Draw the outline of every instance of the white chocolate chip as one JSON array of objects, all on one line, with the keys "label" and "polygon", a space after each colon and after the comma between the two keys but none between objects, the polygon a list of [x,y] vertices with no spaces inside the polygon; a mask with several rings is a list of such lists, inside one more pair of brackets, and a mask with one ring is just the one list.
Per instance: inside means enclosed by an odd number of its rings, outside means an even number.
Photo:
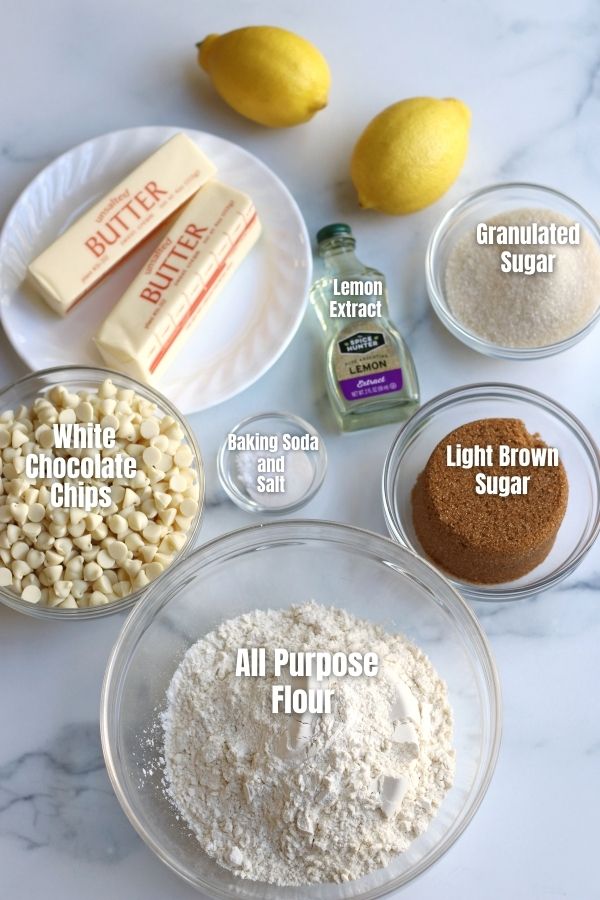
[{"label": "white chocolate chip", "polygon": [[11,556],[16,560],[21,560],[25,559],[29,550],[29,546],[26,542],[22,541],[17,541],[12,545],[11,550]]},{"label": "white chocolate chip", "polygon": [[20,503],[14,502],[8,505],[11,512],[12,517],[17,523],[22,525],[27,519],[28,515],[28,506],[24,503]]},{"label": "white chocolate chip", "polygon": [[122,500],[122,505],[124,509],[131,506],[135,506],[139,504],[140,500],[137,494],[131,488],[126,488]]},{"label": "white chocolate chip", "polygon": [[67,580],[59,580],[53,585],[53,589],[56,596],[65,599],[71,592],[72,586],[72,582]]},{"label": "white chocolate chip", "polygon": [[128,529],[128,522],[124,517],[117,514],[113,514],[108,519],[107,523],[110,530],[118,537],[127,533]]},{"label": "white chocolate chip", "polygon": [[151,562],[143,567],[143,571],[150,582],[155,579],[164,571],[163,566],[159,563],[155,562]]},{"label": "white chocolate chip", "polygon": [[46,512],[45,507],[41,503],[37,502],[30,506],[28,510],[27,517],[30,522],[37,523],[41,523],[45,516]]},{"label": "white chocolate chip", "polygon": [[163,530],[161,526],[156,523],[150,522],[142,531],[143,538],[150,543],[158,544],[163,534]]},{"label": "white chocolate chip", "polygon": [[77,418],[80,422],[85,423],[92,422],[94,419],[94,410],[90,402],[84,401],[77,406],[76,411]]},{"label": "white chocolate chip", "polygon": [[97,563],[104,569],[109,569],[115,567],[115,561],[108,550],[103,547],[99,552],[97,558]]},{"label": "white chocolate chip", "polygon": [[122,562],[128,557],[128,548],[126,544],[120,541],[113,541],[109,547],[108,552],[113,561]]},{"label": "white chocolate chip", "polygon": [[177,492],[182,492],[187,486],[187,481],[184,475],[177,469],[171,476],[169,482],[169,486],[172,491]]},{"label": "white chocolate chip", "polygon": [[84,579],[88,582],[93,582],[100,578],[103,572],[101,566],[96,563],[92,561],[87,563],[84,567],[83,571]]},{"label": "white chocolate chip", "polygon": [[158,466],[161,459],[161,452],[158,448],[151,446],[147,446],[143,452],[142,457],[144,464],[150,468]]},{"label": "white chocolate chip", "polygon": [[60,579],[63,572],[63,567],[60,565],[54,565],[48,566],[42,571],[42,576],[44,579],[44,583],[49,586],[53,584]]},{"label": "white chocolate chip", "polygon": [[140,571],[135,578],[132,583],[133,589],[137,590],[141,589],[145,587],[149,584],[149,580],[147,576],[144,571]]},{"label": "white chocolate chip", "polygon": [[177,511],[173,507],[168,509],[163,509],[158,512],[158,517],[163,525],[167,526],[171,526],[175,520],[177,515]]},{"label": "white chocolate chip", "polygon": [[192,499],[188,498],[183,500],[179,507],[179,511],[181,515],[191,520],[197,513],[198,509],[198,503]]},{"label": "white chocolate chip", "polygon": [[99,578],[94,581],[93,586],[96,591],[99,591],[106,595],[110,593],[112,588],[112,583],[105,572]]},{"label": "white chocolate chip", "polygon": [[92,532],[98,528],[102,524],[103,520],[102,516],[98,514],[90,513],[85,517],[85,523],[89,531]]},{"label": "white chocolate chip", "polygon": [[142,421],[140,428],[140,434],[143,438],[148,439],[154,438],[160,434],[160,426],[158,421],[153,416]]},{"label": "white chocolate chip", "polygon": [[32,571],[31,567],[30,567],[26,561],[22,559],[19,559],[14,561],[11,568],[14,576],[17,579],[22,579],[29,575]]},{"label": "white chocolate chip", "polygon": [[24,588],[21,594],[21,599],[29,603],[36,604],[40,601],[42,596],[40,588],[35,585],[31,584]]},{"label": "white chocolate chip", "polygon": [[138,532],[143,530],[148,525],[148,517],[143,511],[135,511],[129,515],[127,521],[130,528],[134,531]]},{"label": "white chocolate chip", "polygon": [[188,468],[191,464],[193,460],[193,455],[190,447],[186,444],[182,444],[176,449],[174,456],[174,464],[180,468]]},{"label": "white chocolate chip", "polygon": [[154,490],[154,502],[158,510],[163,510],[169,507],[171,503],[171,496],[163,491]]},{"label": "white chocolate chip", "polygon": [[26,559],[28,564],[32,570],[40,568],[43,564],[45,560],[45,556],[43,552],[35,549],[30,549],[27,554]]}]

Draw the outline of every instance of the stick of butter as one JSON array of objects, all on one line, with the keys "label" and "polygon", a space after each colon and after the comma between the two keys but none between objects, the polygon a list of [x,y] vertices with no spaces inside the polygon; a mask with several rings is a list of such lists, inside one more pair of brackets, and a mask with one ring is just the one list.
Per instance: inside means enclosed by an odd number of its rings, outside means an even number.
[{"label": "stick of butter", "polygon": [[253,203],[247,195],[215,180],[211,180],[188,203],[148,262],[107,317],[94,340],[104,360],[109,366],[146,382],[151,382],[163,370],[197,323],[201,315],[245,257],[259,236],[261,228]]},{"label": "stick of butter", "polygon": [[143,162],[112,190],[87,211],[28,266],[28,277],[51,307],[63,316],[112,269],[189,199],[216,172],[216,168],[189,137],[181,133],[174,136]]}]

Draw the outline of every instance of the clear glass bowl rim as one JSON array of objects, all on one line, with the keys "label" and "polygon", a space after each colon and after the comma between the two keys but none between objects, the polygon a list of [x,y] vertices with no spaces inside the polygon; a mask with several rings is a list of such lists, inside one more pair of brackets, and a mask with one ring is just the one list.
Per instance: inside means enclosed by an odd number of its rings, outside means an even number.
[{"label": "clear glass bowl rim", "polygon": [[268,411],[251,415],[238,422],[228,433],[237,433],[255,423],[265,419],[273,419],[291,423],[301,430],[318,437],[319,441],[319,450],[315,452],[318,457],[316,473],[310,488],[303,497],[293,503],[275,508],[267,507],[249,499],[240,492],[232,481],[229,474],[228,458],[232,452],[227,448],[227,437],[222,443],[217,456],[217,470],[220,483],[230,500],[240,508],[255,513],[267,513],[275,515],[284,515],[302,508],[316,495],[323,483],[327,470],[328,460],[326,447],[321,434],[311,423],[295,414],[278,411]]},{"label": "clear glass bowl rim", "polygon": [[[551,410],[572,433],[589,457],[600,495],[600,451],[593,437],[582,423],[566,408],[543,393],[530,388],[503,382],[483,382],[453,388],[436,396],[423,405],[399,431],[388,450],[382,474],[382,494],[385,521],[392,538],[412,552],[417,552],[409,541],[401,521],[395,516],[393,498],[391,494],[393,482],[398,468],[397,456],[401,458],[406,446],[422,423],[440,411],[470,399],[480,399],[487,394],[496,397],[519,396],[534,403],[543,409]],[[497,588],[486,590],[482,585],[474,585],[444,576],[458,592],[463,592],[470,599],[497,602],[521,599],[548,589],[557,584],[573,572],[593,545],[600,532],[600,504],[596,505],[594,524],[586,542],[572,560],[532,584],[502,589]]]},{"label": "clear glass bowl rim", "polygon": [[[178,564],[189,552],[198,534],[203,514],[205,497],[205,476],[203,462],[199,446],[195,436],[185,418],[173,404],[157,390],[121,373],[101,367],[71,365],[53,367],[31,372],[0,389],[0,412],[3,399],[9,392],[51,375],[54,386],[69,381],[98,380],[98,385],[107,378],[115,381],[118,386],[132,389],[146,396],[160,408],[162,412],[172,416],[183,429],[193,453],[198,475],[199,497],[198,512],[188,533],[186,543],[168,568],[155,581],[160,582],[168,571]],[[28,603],[0,586],[0,602],[16,611],[33,617],[67,621],[74,621],[102,617],[124,611],[134,605],[147,591],[147,587],[133,592],[126,597],[104,606],[78,609],[59,609],[55,607],[44,607]]]},{"label": "clear glass bowl rim", "polygon": [[460,200],[444,214],[435,227],[428,243],[425,259],[425,271],[427,290],[431,305],[438,318],[453,335],[472,349],[489,356],[512,359],[537,359],[557,354],[570,348],[583,339],[595,326],[600,318],[600,302],[596,311],[587,323],[575,333],[557,342],[537,347],[507,347],[487,341],[465,328],[451,312],[446,301],[441,281],[443,274],[439,270],[439,245],[454,222],[456,216],[480,200],[507,191],[519,190],[537,192],[546,196],[549,200],[555,198],[570,206],[600,247],[600,227],[594,217],[579,203],[569,196],[551,187],[531,182],[506,182],[489,185],[469,194]]},{"label": "clear glass bowl rim", "polygon": [[[403,563],[408,559],[442,587],[446,606],[451,606],[453,613],[469,636],[486,686],[490,723],[490,730],[485,763],[480,766],[479,784],[469,807],[463,811],[460,824],[414,868],[386,884],[352,896],[352,900],[377,900],[399,889],[421,875],[443,856],[465,831],[479,808],[490,785],[500,750],[502,727],[502,698],[498,672],[488,640],[477,618],[461,595],[439,571],[426,560],[384,535],[346,524],[314,519],[295,519],[246,526],[214,538],[188,555],[178,568],[182,577],[193,567],[199,567],[240,552],[247,553],[278,543],[292,543],[296,540],[316,538],[347,546],[357,553],[378,551],[388,562],[391,557]],[[111,783],[121,807],[132,825],[150,849],[176,874],[197,890],[203,890],[217,900],[239,900],[244,897],[243,889],[233,892],[193,878],[179,868],[177,861],[146,832],[120,783],[118,752],[113,740],[118,720],[118,705],[123,682],[128,670],[132,650],[157,613],[168,603],[169,596],[160,591],[161,586],[158,581],[149,586],[145,602],[134,607],[124,624],[110,655],[102,684],[100,707],[100,731],[105,764]],[[305,893],[307,900],[315,895]]]}]

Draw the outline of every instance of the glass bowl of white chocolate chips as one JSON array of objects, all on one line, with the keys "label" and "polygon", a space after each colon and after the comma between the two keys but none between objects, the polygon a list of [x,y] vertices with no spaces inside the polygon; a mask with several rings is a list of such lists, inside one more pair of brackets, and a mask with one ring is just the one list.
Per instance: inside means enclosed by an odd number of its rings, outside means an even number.
[{"label": "glass bowl of white chocolate chips", "polygon": [[150,583],[160,579],[193,544],[200,525],[204,496],[204,470],[196,438],[180,413],[158,392],[124,375],[92,367],[63,367],[32,373],[0,391],[0,601],[14,610],[35,616],[68,619],[96,617],[127,609],[140,598]]},{"label": "glass bowl of white chocolate chips", "polygon": [[[473,818],[491,781],[500,743],[501,703],[496,669],[487,641],[472,611],[439,572],[422,559],[387,538],[346,525],[308,520],[290,520],[245,528],[210,541],[183,560],[163,582],[151,586],[143,604],[134,608],[115,646],[106,671],[101,702],[101,733],[107,769],[121,806],[140,835],[163,862],[205,896],[236,900],[373,900],[393,892],[424,872],[450,848]],[[376,654],[376,673],[335,671],[326,682],[332,694],[332,710],[317,716],[289,714],[272,706],[283,685],[311,684],[290,667],[278,676],[270,655],[293,650],[304,665],[318,653],[341,667],[354,655]],[[244,652],[258,651],[251,667]],[[262,671],[258,649],[267,657]]]}]

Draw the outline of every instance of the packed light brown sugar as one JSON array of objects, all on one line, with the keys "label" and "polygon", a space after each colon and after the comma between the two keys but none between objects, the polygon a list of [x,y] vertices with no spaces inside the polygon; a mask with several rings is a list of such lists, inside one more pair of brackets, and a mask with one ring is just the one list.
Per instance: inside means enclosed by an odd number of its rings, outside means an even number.
[{"label": "packed light brown sugar", "polygon": [[[498,465],[497,453],[491,453],[494,461],[491,466],[476,465],[470,468],[448,465],[448,447],[491,447],[493,452],[501,445],[516,448],[547,448],[540,436],[530,434],[522,421],[515,419],[485,419],[464,424],[449,434],[437,445],[417,480],[412,496],[414,526],[423,549],[437,563],[454,576],[478,583],[499,583],[516,579],[539,565],[550,552],[566,510],[568,491],[567,477],[562,462],[557,465],[516,465],[507,469]],[[492,478],[507,476],[526,488],[527,493],[512,493],[508,496],[476,492],[476,478],[481,473]]]}]

